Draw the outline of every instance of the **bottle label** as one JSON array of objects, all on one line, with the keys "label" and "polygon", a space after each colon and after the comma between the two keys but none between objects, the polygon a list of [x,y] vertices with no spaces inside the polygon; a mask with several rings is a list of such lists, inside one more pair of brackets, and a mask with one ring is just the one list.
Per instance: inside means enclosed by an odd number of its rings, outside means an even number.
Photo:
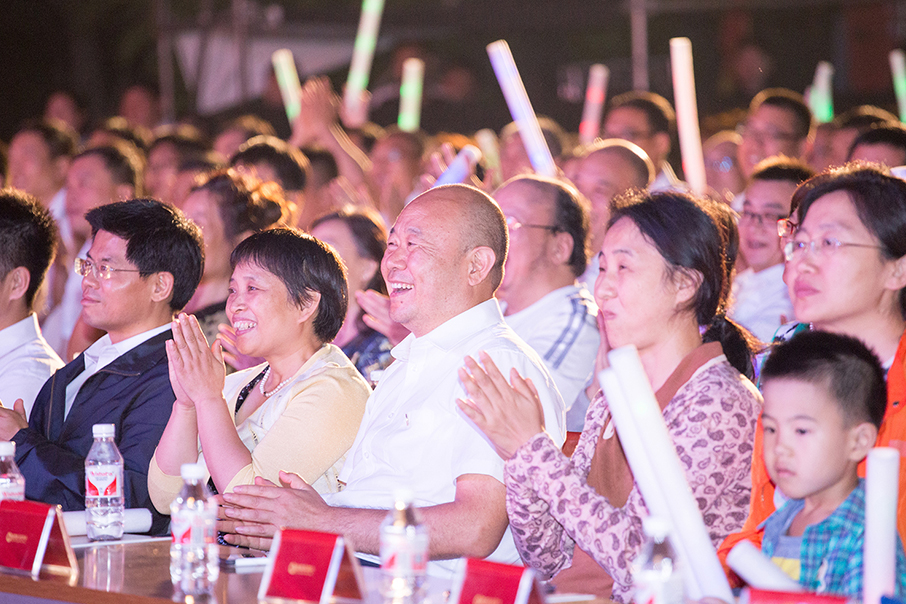
[{"label": "bottle label", "polygon": [[193,510],[184,509],[178,511],[171,516],[171,527],[172,543],[184,545],[194,545],[211,544],[215,542],[214,527],[214,520]]},{"label": "bottle label", "polygon": [[101,465],[86,466],[86,497],[122,497],[123,467],[118,464],[99,464]]},{"label": "bottle label", "polygon": [[424,533],[413,535],[382,533],[381,538],[380,550],[381,568],[387,574],[403,577],[408,576],[422,576],[426,574],[428,559],[428,534]]},{"label": "bottle label", "polygon": [[22,501],[25,497],[24,491],[25,489],[24,482],[13,482],[0,486],[0,501],[7,500]]}]

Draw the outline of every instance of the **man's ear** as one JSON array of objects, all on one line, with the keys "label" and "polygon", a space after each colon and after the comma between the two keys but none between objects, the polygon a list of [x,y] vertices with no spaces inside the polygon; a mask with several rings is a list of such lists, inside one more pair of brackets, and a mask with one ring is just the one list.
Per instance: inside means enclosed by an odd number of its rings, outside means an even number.
[{"label": "man's ear", "polygon": [[553,238],[554,243],[551,252],[551,258],[557,266],[568,264],[573,252],[574,242],[573,238],[569,233],[563,232],[556,232]]},{"label": "man's ear", "polygon": [[496,255],[490,247],[484,246],[479,246],[468,252],[467,260],[469,269],[468,278],[468,282],[470,286],[474,286],[478,285],[484,281],[492,269],[496,261]]},{"label": "man's ear", "polygon": [[31,275],[26,267],[16,267],[10,271],[3,280],[4,285],[8,285],[8,299],[11,301],[20,299],[24,297],[29,287]]},{"label": "man's ear", "polygon": [[149,276],[152,281],[152,300],[156,302],[168,301],[172,296],[174,284],[174,277],[172,273],[166,271],[162,271]]},{"label": "man's ear", "polygon": [[874,424],[867,422],[862,422],[852,427],[849,432],[849,458],[853,461],[859,462],[867,456],[869,451],[874,447],[877,439],[878,431]]}]

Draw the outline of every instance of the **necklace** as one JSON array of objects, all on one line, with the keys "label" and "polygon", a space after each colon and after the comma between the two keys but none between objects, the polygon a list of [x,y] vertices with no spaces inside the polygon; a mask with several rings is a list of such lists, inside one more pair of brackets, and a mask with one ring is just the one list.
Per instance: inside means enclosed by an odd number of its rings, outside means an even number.
[{"label": "necklace", "polygon": [[265,371],[263,376],[259,383],[259,390],[265,398],[269,398],[275,394],[293,378],[291,377],[284,380],[277,385],[274,389],[269,392],[266,391],[264,386],[270,374],[271,367],[269,365]]}]

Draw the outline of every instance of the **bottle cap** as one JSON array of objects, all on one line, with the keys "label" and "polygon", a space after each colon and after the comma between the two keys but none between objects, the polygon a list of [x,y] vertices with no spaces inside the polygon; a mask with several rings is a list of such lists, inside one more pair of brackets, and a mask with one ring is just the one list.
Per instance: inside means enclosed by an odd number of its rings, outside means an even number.
[{"label": "bottle cap", "polygon": [[657,516],[650,516],[643,519],[643,532],[649,537],[661,541],[669,535],[671,526],[668,521],[664,518]]},{"label": "bottle cap", "polygon": [[181,464],[181,476],[183,480],[187,480],[198,481],[204,479],[206,472],[206,467],[204,464],[194,463]]},{"label": "bottle cap", "polygon": [[92,429],[92,433],[94,438],[110,438],[114,437],[115,433],[115,424],[95,424]]},{"label": "bottle cap", "polygon": [[412,489],[404,487],[394,489],[393,496],[396,509],[404,509],[413,503],[414,495]]},{"label": "bottle cap", "polygon": [[15,452],[15,447],[16,443],[11,441],[0,441],[0,456],[6,457],[10,456],[14,456]]}]

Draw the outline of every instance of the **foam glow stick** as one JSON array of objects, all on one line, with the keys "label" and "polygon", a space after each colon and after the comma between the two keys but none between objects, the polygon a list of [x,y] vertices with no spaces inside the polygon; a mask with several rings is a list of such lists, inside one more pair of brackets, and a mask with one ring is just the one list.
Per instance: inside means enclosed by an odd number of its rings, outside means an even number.
[{"label": "foam glow stick", "polygon": [[416,132],[419,128],[423,88],[424,68],[424,62],[420,59],[413,57],[405,60],[403,66],[402,79],[400,91],[400,109],[398,119],[398,127],[405,132]]},{"label": "foam glow stick", "polygon": [[802,586],[785,573],[766,556],[751,541],[743,540],[733,547],[727,557],[727,564],[743,579],[751,586],[760,589],[775,591],[798,592],[802,591]]},{"label": "foam glow stick", "polygon": [[868,455],[866,476],[863,580],[864,584],[863,590],[864,604],[879,604],[882,595],[892,596],[895,592],[895,553],[897,545],[897,509],[900,454],[896,448],[879,447],[871,450]]},{"label": "foam glow stick", "polygon": [[498,140],[496,134],[490,129],[485,128],[476,132],[475,137],[478,146],[482,153],[485,160],[485,166],[492,171],[495,186],[500,184],[500,160]]},{"label": "foam glow stick", "polygon": [[359,106],[362,102],[362,93],[367,89],[372,63],[377,41],[379,28],[385,0],[363,0],[362,11],[355,41],[352,59],[344,93],[344,102],[347,112],[353,115],[359,115]]},{"label": "foam glow stick", "polygon": [[688,38],[672,38],[670,42],[671,62],[674,96],[676,108],[677,123],[684,175],[693,192],[703,195],[707,190],[705,168],[698,117],[693,66],[692,44]]},{"label": "foam glow stick", "polygon": [[897,102],[899,115],[901,122],[906,122],[906,53],[901,49],[896,49],[890,52],[889,59],[891,67],[894,90]]},{"label": "foam glow stick", "polygon": [[834,71],[834,67],[828,62],[822,61],[817,64],[813,82],[808,95],[808,104],[815,118],[818,123],[826,123],[832,121],[834,115],[833,104],[832,82]]},{"label": "foam glow stick", "polygon": [[609,75],[609,69],[604,64],[595,64],[590,67],[582,118],[579,128],[579,139],[582,144],[590,144],[597,138],[600,132],[600,127],[606,96],[606,92]]},{"label": "foam glow stick", "polygon": [[716,597],[731,603],[732,593],[697,504],[686,480],[685,473],[637,351],[633,345],[627,345],[608,352],[609,364],[616,372],[636,425],[645,427],[640,433],[644,448],[648,453],[654,475],[663,492],[669,494],[671,523],[674,530],[675,540],[681,542],[683,550],[687,552],[685,562],[689,565],[702,592],[699,596],[690,594],[693,598]]},{"label": "foam glow stick", "polygon": [[289,122],[293,124],[300,111],[301,86],[292,53],[289,49],[279,49],[272,54],[272,62]]},{"label": "foam glow stick", "polygon": [[508,45],[503,39],[489,44],[486,48],[494,71],[509,108],[511,115],[518,126],[519,132],[533,168],[537,174],[550,177],[557,177],[557,169],[548,147],[544,139],[534,111]]},{"label": "foam glow stick", "polygon": [[466,145],[457,155],[447,168],[436,181],[432,188],[443,185],[461,183],[468,179],[481,157],[481,151],[473,145]]},{"label": "foam glow stick", "polygon": [[606,397],[613,424],[619,436],[622,449],[631,468],[634,480],[638,483],[640,492],[651,515],[660,517],[671,523],[671,542],[683,561],[685,591],[688,598],[695,600],[702,598],[702,593],[689,563],[685,562],[688,556],[683,543],[677,537],[672,524],[670,508],[667,497],[658,483],[646,450],[639,432],[641,428],[634,421],[617,374],[612,368],[607,368],[598,374],[599,382]]},{"label": "foam glow stick", "polygon": [[[150,511],[145,508],[132,508],[124,510],[124,533],[146,533],[151,529],[152,519]],[[87,527],[86,518],[87,512],[83,511],[71,511],[67,512],[63,512],[63,521],[69,536],[82,536],[87,535]]]}]

